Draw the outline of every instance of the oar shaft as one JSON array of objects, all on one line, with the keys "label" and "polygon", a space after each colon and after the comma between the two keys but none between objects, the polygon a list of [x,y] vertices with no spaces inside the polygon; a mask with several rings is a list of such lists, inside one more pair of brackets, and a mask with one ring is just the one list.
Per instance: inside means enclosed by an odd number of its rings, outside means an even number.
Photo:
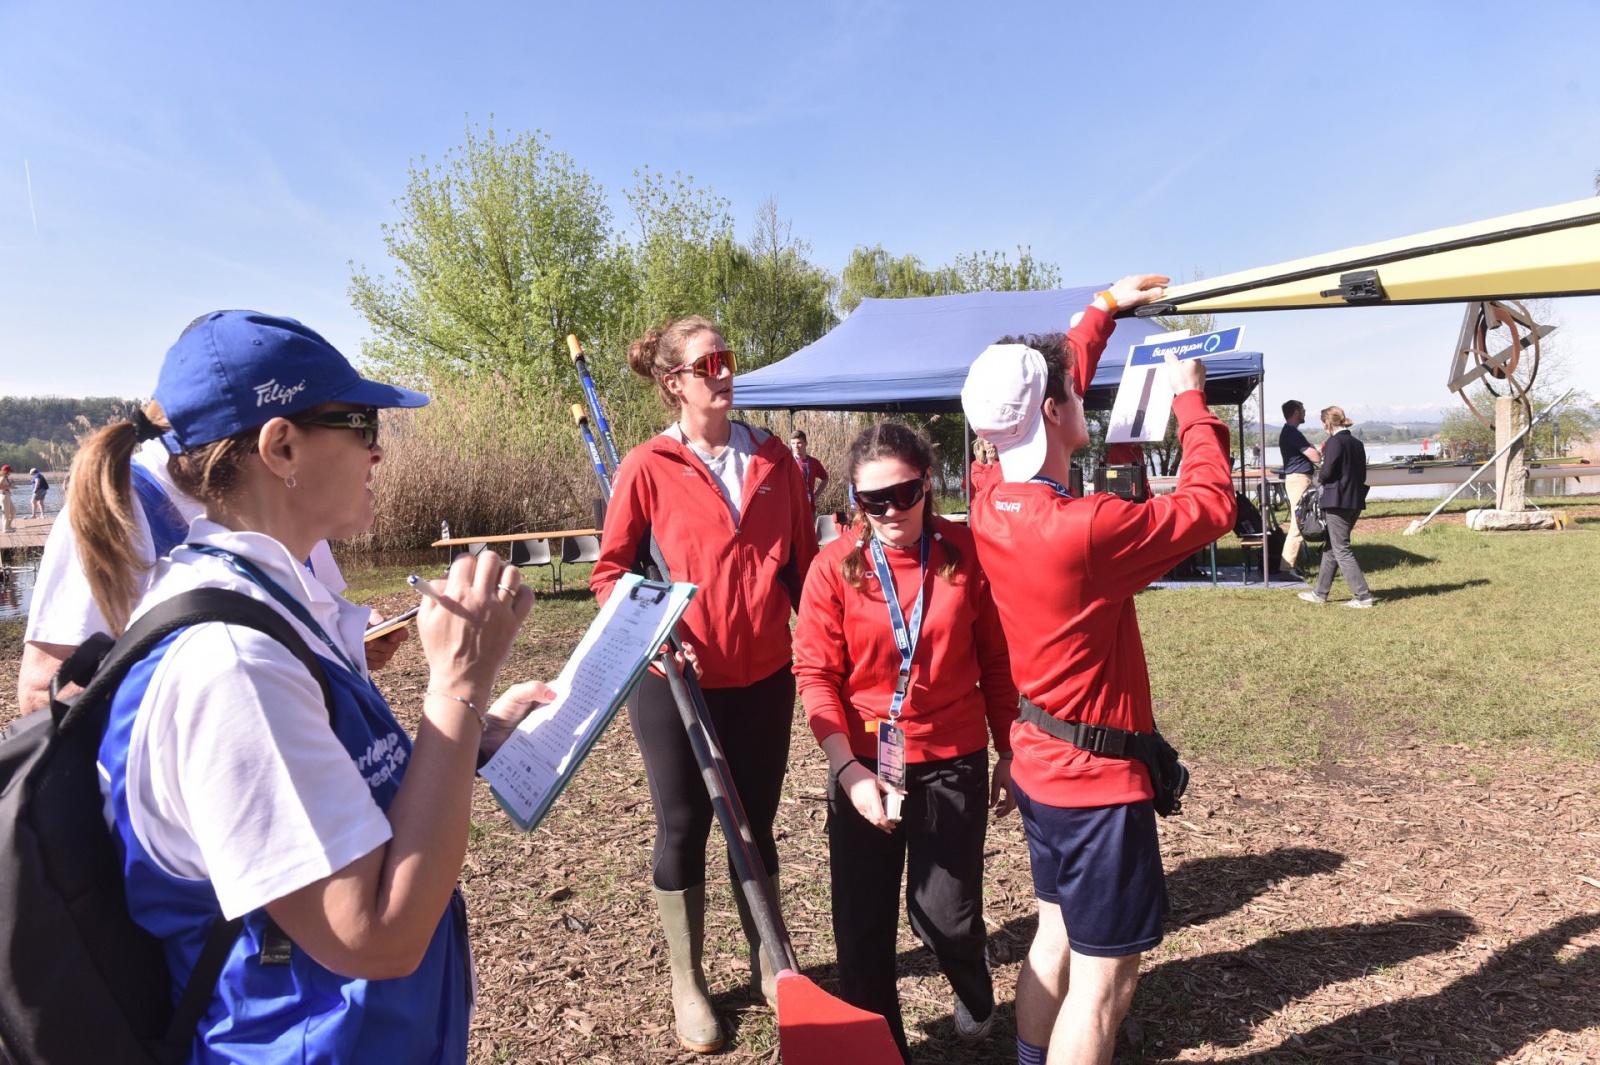
[{"label": "oar shaft", "polygon": [[581,405],[573,404],[571,409],[574,420],[578,427],[596,472],[597,477],[603,500],[609,504],[611,493],[611,478]]},{"label": "oar shaft", "polygon": [[575,335],[569,333],[567,340],[569,352],[576,369],[593,417],[594,424],[604,445],[613,471],[620,465],[620,458],[611,429],[586,362],[581,343]]}]

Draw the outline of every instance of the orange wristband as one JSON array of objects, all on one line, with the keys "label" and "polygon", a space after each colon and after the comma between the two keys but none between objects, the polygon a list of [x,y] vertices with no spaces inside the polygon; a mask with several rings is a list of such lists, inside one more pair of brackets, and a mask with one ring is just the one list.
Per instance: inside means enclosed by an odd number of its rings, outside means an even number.
[{"label": "orange wristband", "polygon": [[1097,293],[1096,297],[1104,301],[1107,305],[1107,313],[1114,313],[1118,310],[1119,305],[1109,289]]}]

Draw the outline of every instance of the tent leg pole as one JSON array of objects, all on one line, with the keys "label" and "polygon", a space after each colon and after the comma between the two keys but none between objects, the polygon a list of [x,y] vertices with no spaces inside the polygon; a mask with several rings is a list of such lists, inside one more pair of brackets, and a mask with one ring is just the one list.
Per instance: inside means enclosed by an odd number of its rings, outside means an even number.
[{"label": "tent leg pole", "polygon": [[963,486],[964,503],[970,527],[971,515],[971,467],[976,458],[975,451],[975,442],[970,423],[962,410],[963,435],[965,443],[964,454],[967,463],[961,472],[961,482]]},{"label": "tent leg pole", "polygon": [[[1264,370],[1257,389],[1258,403],[1258,431],[1261,478],[1260,484],[1263,516],[1269,514],[1267,503],[1269,490],[1267,465],[1265,457],[1267,438],[1265,425]],[[1267,552],[1270,548],[1270,538],[1266,538],[1263,547],[1263,587],[1270,585],[1271,562]],[[1267,527],[1267,523],[1264,517],[1263,525],[1264,533]]]}]

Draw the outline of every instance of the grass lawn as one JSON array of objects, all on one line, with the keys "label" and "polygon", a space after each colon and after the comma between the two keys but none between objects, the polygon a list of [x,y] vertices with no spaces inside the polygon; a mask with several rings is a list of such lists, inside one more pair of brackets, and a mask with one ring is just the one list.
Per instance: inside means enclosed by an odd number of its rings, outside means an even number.
[{"label": "grass lawn", "polygon": [[1434,741],[1517,745],[1533,752],[1593,759],[1600,741],[1600,663],[1591,652],[1600,604],[1593,591],[1600,577],[1600,522],[1581,517],[1567,531],[1555,534],[1478,534],[1457,525],[1432,525],[1421,535],[1355,530],[1354,549],[1379,605],[1369,612],[1343,609],[1348,591],[1340,579],[1327,606],[1305,603],[1286,590],[1198,589],[1146,592],[1138,601],[1158,718],[1184,749],[1234,762],[1300,763],[1402,743]]}]

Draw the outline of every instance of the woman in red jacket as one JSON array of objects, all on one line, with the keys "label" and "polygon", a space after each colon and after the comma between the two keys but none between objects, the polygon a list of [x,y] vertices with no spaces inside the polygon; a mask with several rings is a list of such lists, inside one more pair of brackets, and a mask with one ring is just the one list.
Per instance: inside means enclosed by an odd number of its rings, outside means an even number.
[{"label": "woman in red jacket", "polygon": [[[815,527],[799,471],[782,439],[731,418],[735,361],[715,324],[698,315],[669,323],[630,345],[629,362],[636,373],[652,379],[675,421],[664,432],[629,452],[618,469],[591,586],[603,603],[619,576],[644,564],[654,535],[673,579],[699,586],[679,630],[697,654],[701,687],[766,871],[776,881],[778,862],[772,829],[787,763],[795,696],[789,622],[816,546]],[[651,671],[629,704],[629,717],[645,763],[657,827],[652,866],[655,897],[668,941],[676,1033],[684,1048],[703,1053],[718,1050],[724,1042],[701,969],[705,899],[705,851],[714,812],[665,678]],[[752,994],[773,1003],[776,968],[764,952],[740,891],[734,891],[750,946]]]},{"label": "woman in red jacket", "polygon": [[[969,531],[934,515],[930,486],[932,451],[924,437],[892,421],[864,431],[852,445],[848,464],[853,497],[865,520],[823,550],[806,581],[796,632],[798,689],[813,732],[830,759],[829,834],[834,926],[841,994],[846,1001],[886,1017],[903,1056],[910,1061],[897,995],[895,961],[901,875],[908,859],[907,908],[913,929],[936,957],[955,992],[955,1030],[964,1041],[977,1042],[990,1031],[996,1006],[985,950],[981,882],[988,806],[1000,817],[1012,810],[1009,730],[1019,711],[1003,634]],[[892,769],[880,768],[880,752],[897,739],[903,742],[904,786],[893,786]],[[991,736],[999,756],[991,778],[987,751]]]}]

